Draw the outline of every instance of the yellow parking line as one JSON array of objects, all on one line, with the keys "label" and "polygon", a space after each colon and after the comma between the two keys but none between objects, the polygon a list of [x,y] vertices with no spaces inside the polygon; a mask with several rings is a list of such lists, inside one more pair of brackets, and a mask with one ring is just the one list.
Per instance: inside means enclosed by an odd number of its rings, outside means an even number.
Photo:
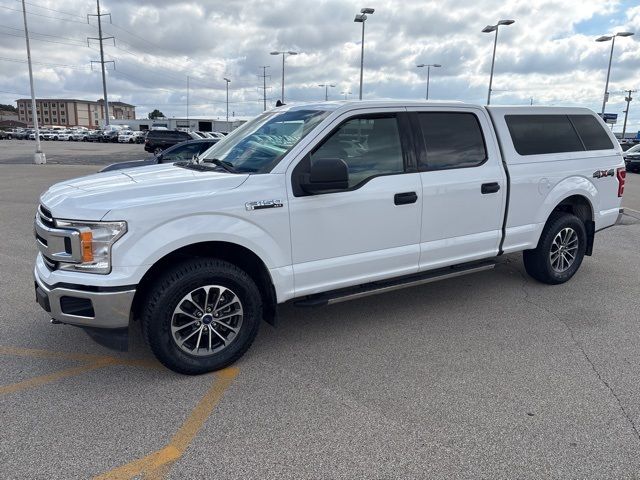
[{"label": "yellow parking line", "polygon": [[128,359],[115,357],[115,356],[60,352],[40,349],[32,349],[28,348],[0,346],[0,355],[23,356],[35,358],[53,358],[87,362],[91,362],[109,360],[115,364],[131,366],[138,366],[148,368],[164,368],[158,361],[150,359]]},{"label": "yellow parking line", "polygon": [[84,365],[70,368],[45,375],[31,378],[20,382],[4,386],[0,386],[0,395],[5,394],[12,393],[26,389],[35,387],[61,379],[82,374],[86,372],[114,364],[113,360],[107,358]]},{"label": "yellow parking line", "polygon": [[221,398],[223,394],[238,374],[238,369],[232,367],[216,372],[214,382],[166,447],[142,458],[111,470],[94,478],[94,480],[112,480],[129,479],[143,475],[147,479],[161,479],[167,474],[174,462],[180,458],[193,440]]}]

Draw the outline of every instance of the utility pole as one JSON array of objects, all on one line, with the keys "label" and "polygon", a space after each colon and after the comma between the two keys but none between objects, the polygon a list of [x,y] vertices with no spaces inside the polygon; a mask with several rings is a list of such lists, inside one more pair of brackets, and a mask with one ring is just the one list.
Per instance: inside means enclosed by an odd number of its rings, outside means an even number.
[{"label": "utility pole", "polygon": [[89,47],[89,40],[98,40],[100,47],[100,61],[91,61],[91,66],[94,63],[100,63],[101,65],[103,86],[104,104],[104,110],[105,126],[109,126],[109,106],[108,102],[107,91],[105,67],[105,63],[112,63],[115,69],[115,61],[105,61],[104,56],[103,41],[107,39],[113,39],[114,45],[115,47],[115,39],[113,36],[103,37],[102,33],[101,18],[103,16],[108,16],[111,24],[111,13],[101,14],[100,7],[100,0],[96,0],[97,6],[97,14],[87,14],[87,23],[89,23],[89,17],[97,17],[98,21],[98,29],[99,37],[87,37],[87,44]]},{"label": "utility pole", "polygon": [[630,103],[633,99],[631,94],[637,92],[637,90],[626,90],[626,93],[629,95],[625,97],[626,105],[626,110],[624,110],[625,115],[624,119],[622,135],[622,139],[625,139],[627,121],[628,117]]},{"label": "utility pole", "polygon": [[229,84],[231,80],[227,78],[223,78],[226,83],[226,113],[227,131],[230,131],[228,121],[229,123]]},{"label": "utility pole", "polygon": [[186,115],[188,122],[189,120],[189,104],[190,84],[190,79],[188,75],[187,77],[187,88],[186,107]]},{"label": "utility pole", "polygon": [[263,74],[258,76],[263,79],[263,86],[261,87],[263,91],[263,111],[266,111],[266,93],[267,89],[266,82],[266,78],[268,77],[270,78],[270,74],[269,76],[266,73],[266,69],[270,67],[268,65],[258,67],[263,69]]},{"label": "utility pole", "polygon": [[36,146],[36,151],[34,155],[34,162],[37,164],[46,164],[46,159],[45,154],[42,152],[41,147],[39,132],[38,120],[34,87],[30,48],[29,37],[27,23],[25,0],[22,0],[22,6],[23,12],[26,43],[27,54],[30,85],[31,98],[32,118],[34,126]]}]

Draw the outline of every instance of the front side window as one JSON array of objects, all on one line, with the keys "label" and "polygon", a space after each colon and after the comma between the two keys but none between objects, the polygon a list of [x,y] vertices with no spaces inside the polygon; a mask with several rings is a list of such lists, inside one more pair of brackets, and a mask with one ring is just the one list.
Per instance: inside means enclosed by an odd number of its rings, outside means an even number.
[{"label": "front side window", "polygon": [[456,168],[462,168],[479,166],[486,160],[487,156],[484,139],[478,119],[474,114],[459,112],[426,112],[417,114],[426,148],[426,165],[422,157],[420,166],[420,170],[442,170]]},{"label": "front side window", "polygon": [[318,159],[327,158],[344,160],[348,167],[350,188],[358,185],[375,176],[400,173],[404,172],[404,165],[397,121],[395,117],[373,117],[351,119],[344,123],[311,154],[311,163]]},{"label": "front side window", "polygon": [[324,110],[313,110],[291,110],[282,112],[274,111],[263,114],[246,123],[219,142],[211,149],[207,153],[204,161],[217,159],[226,163],[238,172],[247,173],[264,173],[268,172],[301,140],[319,124],[331,112]]}]

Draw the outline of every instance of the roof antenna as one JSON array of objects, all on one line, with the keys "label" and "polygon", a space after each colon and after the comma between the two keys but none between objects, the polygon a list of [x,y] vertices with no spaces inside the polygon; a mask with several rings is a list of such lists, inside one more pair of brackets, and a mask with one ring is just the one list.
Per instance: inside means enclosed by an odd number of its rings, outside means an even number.
[{"label": "roof antenna", "polygon": [[280,107],[285,105],[281,100],[277,100],[276,104],[275,105],[276,107]]}]

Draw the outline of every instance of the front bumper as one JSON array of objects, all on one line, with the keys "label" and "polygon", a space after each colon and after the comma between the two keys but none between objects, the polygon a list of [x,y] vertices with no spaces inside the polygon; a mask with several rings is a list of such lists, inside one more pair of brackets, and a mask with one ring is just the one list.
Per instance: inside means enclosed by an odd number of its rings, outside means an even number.
[{"label": "front bumper", "polygon": [[62,323],[84,327],[103,329],[115,329],[128,328],[129,324],[131,308],[136,290],[129,287],[110,287],[106,288],[73,286],[61,284],[52,286],[47,285],[40,279],[36,268],[34,272],[36,299],[43,309],[49,313],[54,320]]}]

